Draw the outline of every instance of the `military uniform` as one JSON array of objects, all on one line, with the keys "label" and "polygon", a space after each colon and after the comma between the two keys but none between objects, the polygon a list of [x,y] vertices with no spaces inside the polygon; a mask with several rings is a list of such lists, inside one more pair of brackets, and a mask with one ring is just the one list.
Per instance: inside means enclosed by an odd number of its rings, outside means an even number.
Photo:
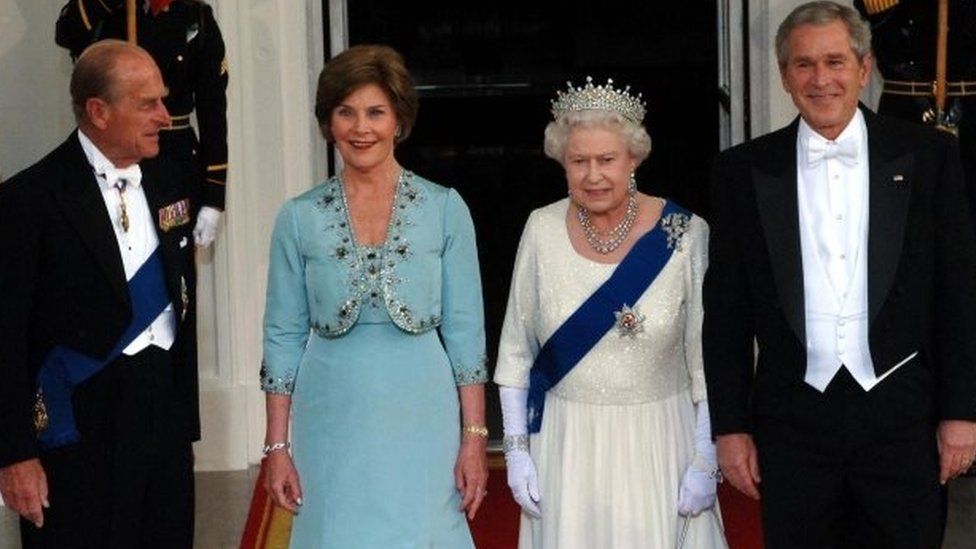
[{"label": "military uniform", "polygon": [[[921,122],[926,111],[934,108],[933,84],[935,76],[938,24],[938,3],[932,0],[854,0],[854,6],[870,22],[872,29],[872,46],[885,84],[879,107],[879,113]],[[948,0],[949,19],[947,70],[947,92],[946,111],[956,118],[961,155],[966,173],[967,191],[971,214],[976,214],[976,53],[976,0]]]},{"label": "military uniform", "polygon": [[[197,0],[174,0],[162,11],[155,15],[141,8],[137,8],[137,43],[148,51],[158,65],[170,94],[164,101],[173,119],[172,127],[161,134],[160,155],[182,164],[184,174],[199,174],[199,180],[188,187],[194,189],[191,199],[194,217],[202,205],[223,210],[225,201],[227,158],[226,89],[228,81],[228,70],[223,39],[211,7]],[[90,43],[107,38],[126,39],[126,17],[124,3],[117,0],[72,0],[63,7],[56,26],[56,42],[69,50],[76,59]],[[199,129],[199,140],[190,123],[190,114],[195,109]]]}]

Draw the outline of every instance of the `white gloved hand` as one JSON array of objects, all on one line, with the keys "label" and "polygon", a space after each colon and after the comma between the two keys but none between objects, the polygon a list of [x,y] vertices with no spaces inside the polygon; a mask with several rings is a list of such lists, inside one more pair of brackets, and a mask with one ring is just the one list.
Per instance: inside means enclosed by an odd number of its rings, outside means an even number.
[{"label": "white gloved hand", "polygon": [[[516,501],[526,513],[535,518],[541,518],[541,511],[539,505],[541,498],[536,467],[527,447],[527,389],[500,386],[499,391],[503,416],[503,425],[506,443],[505,459],[506,458],[508,484]],[[516,440],[523,441],[513,447],[511,443]]]},{"label": "white gloved hand", "polygon": [[697,406],[696,414],[695,445],[696,453],[694,459],[685,472],[681,481],[678,500],[678,513],[684,516],[695,516],[714,505],[716,498],[718,475],[716,452],[715,447],[711,440],[710,423],[708,405],[706,401],[702,401]]},{"label": "white gloved hand", "polygon": [[505,454],[508,484],[512,492],[513,497],[525,512],[534,518],[541,518],[541,511],[539,504],[541,499],[538,486],[538,478],[536,468],[531,455],[525,450],[512,450]]},{"label": "white gloved hand", "polygon": [[203,206],[198,214],[197,221],[193,233],[195,245],[199,247],[205,247],[210,246],[216,237],[218,227],[221,216],[221,211],[209,206]]}]

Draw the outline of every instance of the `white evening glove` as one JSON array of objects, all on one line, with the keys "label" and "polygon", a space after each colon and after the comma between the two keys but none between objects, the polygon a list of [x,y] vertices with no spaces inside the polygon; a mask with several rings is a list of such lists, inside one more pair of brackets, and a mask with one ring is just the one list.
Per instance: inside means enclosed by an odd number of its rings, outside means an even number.
[{"label": "white evening glove", "polygon": [[540,497],[537,470],[528,449],[527,418],[527,400],[528,390],[504,386],[500,386],[499,391],[503,416],[504,444],[508,484],[516,501],[526,513],[535,518],[541,518],[541,511],[539,507]]},{"label": "white evening glove", "polygon": [[215,240],[218,226],[221,216],[221,211],[209,206],[203,206],[199,212],[196,224],[193,233],[195,245],[199,247],[208,247]]},{"label": "white evening glove", "polygon": [[684,474],[680,485],[678,503],[678,513],[684,516],[695,516],[714,505],[716,498],[718,474],[716,450],[711,438],[709,413],[707,401],[702,401],[696,407],[696,427],[694,436],[696,453],[694,458]]}]

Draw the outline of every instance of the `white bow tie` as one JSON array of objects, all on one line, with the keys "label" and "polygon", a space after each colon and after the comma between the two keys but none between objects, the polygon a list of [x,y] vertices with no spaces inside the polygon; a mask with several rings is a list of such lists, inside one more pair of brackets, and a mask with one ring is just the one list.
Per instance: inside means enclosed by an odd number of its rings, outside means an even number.
[{"label": "white bow tie", "polygon": [[815,167],[822,161],[836,158],[844,164],[849,167],[856,165],[859,149],[858,142],[855,138],[844,139],[840,141],[825,141],[821,139],[812,138],[807,141],[807,162],[809,167]]},{"label": "white bow tie", "polygon": [[125,168],[121,169],[111,166],[106,169],[104,175],[109,186],[116,186],[119,181],[124,180],[127,185],[138,185],[141,181],[142,174],[139,164],[133,164]]}]

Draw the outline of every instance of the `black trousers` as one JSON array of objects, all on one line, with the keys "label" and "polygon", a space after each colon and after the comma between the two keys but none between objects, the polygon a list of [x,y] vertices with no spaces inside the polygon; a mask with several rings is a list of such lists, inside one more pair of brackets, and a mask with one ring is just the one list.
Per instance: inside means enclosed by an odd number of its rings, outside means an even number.
[{"label": "black trousers", "polygon": [[936,445],[932,377],[930,372],[910,362],[866,393],[843,368],[822,393],[801,382],[784,402],[782,413],[757,421],[756,440],[759,455],[764,536],[766,549],[833,549],[837,548],[880,549],[939,549],[944,526],[944,492],[938,481],[938,454]]},{"label": "black trousers", "polygon": [[185,435],[185,423],[179,415],[184,412],[175,397],[172,362],[169,353],[154,345],[135,355],[121,357],[74,390],[73,403],[77,426],[81,435],[80,442],[43,453],[40,458],[48,480],[50,508],[45,510],[45,524],[40,529],[21,519],[21,537],[25,549],[44,548],[191,548],[193,544],[194,502],[191,444]]}]

